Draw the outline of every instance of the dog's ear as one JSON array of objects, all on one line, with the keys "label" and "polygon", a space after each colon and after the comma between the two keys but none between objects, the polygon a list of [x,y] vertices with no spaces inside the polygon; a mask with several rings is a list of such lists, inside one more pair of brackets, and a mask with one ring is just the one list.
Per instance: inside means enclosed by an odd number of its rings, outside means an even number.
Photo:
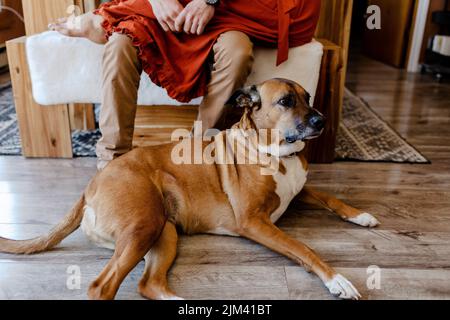
[{"label": "dog's ear", "polygon": [[307,104],[312,107],[311,102],[311,97],[310,93],[305,90],[304,93],[305,91],[304,96],[304,98]]},{"label": "dog's ear", "polygon": [[226,104],[234,107],[245,108],[255,108],[255,107],[259,108],[261,105],[261,97],[258,91],[257,86],[252,86],[237,90],[230,98]]}]

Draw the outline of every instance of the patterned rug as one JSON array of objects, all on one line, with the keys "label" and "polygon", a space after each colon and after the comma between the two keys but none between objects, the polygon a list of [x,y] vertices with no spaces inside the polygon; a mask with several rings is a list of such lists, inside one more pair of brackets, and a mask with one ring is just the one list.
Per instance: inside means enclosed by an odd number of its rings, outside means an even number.
[{"label": "patterned rug", "polygon": [[[21,155],[21,145],[16,113],[14,106],[11,84],[0,86],[0,155]],[[75,157],[95,157],[95,146],[101,135],[98,130],[94,131],[72,131],[72,140],[73,152]]]},{"label": "patterned rug", "polygon": [[392,128],[374,112],[367,102],[350,91],[346,89],[344,98],[344,102],[342,118],[337,138],[336,151],[336,160],[370,161],[377,162],[416,163],[431,163],[424,156],[404,139]]},{"label": "patterned rug", "polygon": [[[345,101],[343,111],[343,118],[337,138],[336,159],[340,160],[393,162],[408,163],[430,163],[425,157],[401,137],[385,122],[360,98],[347,90],[345,96]],[[21,155],[21,148],[20,139],[13,99],[11,85],[0,86],[0,155]],[[76,131],[72,132],[73,149],[75,157],[95,157],[95,145],[101,135],[97,129],[96,131]]]}]

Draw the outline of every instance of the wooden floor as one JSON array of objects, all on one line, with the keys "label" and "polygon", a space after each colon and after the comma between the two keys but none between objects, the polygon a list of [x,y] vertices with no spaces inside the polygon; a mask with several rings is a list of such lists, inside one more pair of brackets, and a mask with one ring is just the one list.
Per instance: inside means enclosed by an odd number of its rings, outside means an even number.
[{"label": "wooden floor", "polygon": [[[348,87],[369,102],[376,111],[432,161],[431,165],[356,163],[336,163],[332,165],[311,165],[309,185],[334,193],[351,204],[374,214],[383,224],[375,230],[368,230],[342,222],[330,213],[294,204],[279,223],[280,227],[292,236],[309,244],[329,263],[349,278],[367,299],[411,299],[450,298],[450,84],[436,84],[428,78],[407,74],[361,57],[352,57],[350,65]],[[247,240],[212,236],[195,236],[180,238],[179,256],[170,275],[170,283],[179,295],[189,299],[331,299],[321,282],[290,261]],[[29,238],[45,232],[63,216],[80,194],[95,171],[95,159],[57,160],[28,160],[17,157],[0,157],[0,235],[14,238]],[[0,299],[85,299],[88,285],[101,270],[111,255],[110,251],[92,247],[79,230],[52,252],[33,256],[15,256],[0,254]],[[135,289],[143,269],[142,262],[124,282],[118,295],[118,299],[140,299]],[[68,290],[66,286],[68,266],[80,266],[82,279],[81,290]],[[367,289],[367,268],[373,264],[381,268],[381,289]]]}]

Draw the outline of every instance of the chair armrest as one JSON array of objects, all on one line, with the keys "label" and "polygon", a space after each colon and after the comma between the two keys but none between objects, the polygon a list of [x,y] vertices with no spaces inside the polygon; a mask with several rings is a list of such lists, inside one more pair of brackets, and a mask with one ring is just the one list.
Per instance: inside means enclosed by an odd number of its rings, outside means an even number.
[{"label": "chair armrest", "polygon": [[325,39],[316,39],[316,41],[320,42],[323,46],[324,47],[324,51],[332,51],[341,50],[341,47],[340,47],[336,44],[329,40]]}]

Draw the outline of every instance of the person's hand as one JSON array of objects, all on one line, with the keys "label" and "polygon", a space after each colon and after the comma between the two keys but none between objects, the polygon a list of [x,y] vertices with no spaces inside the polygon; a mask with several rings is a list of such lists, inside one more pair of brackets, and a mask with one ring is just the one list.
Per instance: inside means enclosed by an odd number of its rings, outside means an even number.
[{"label": "person's hand", "polygon": [[213,17],[215,12],[214,6],[206,4],[205,0],[192,0],[184,9],[178,17],[175,22],[175,28],[178,32],[183,31],[188,34],[195,34],[199,35],[203,33],[207,25]]},{"label": "person's hand", "polygon": [[171,31],[175,32],[177,31],[175,27],[175,22],[177,18],[184,9],[182,5],[180,4],[178,0],[149,0],[156,18],[165,32]]}]

